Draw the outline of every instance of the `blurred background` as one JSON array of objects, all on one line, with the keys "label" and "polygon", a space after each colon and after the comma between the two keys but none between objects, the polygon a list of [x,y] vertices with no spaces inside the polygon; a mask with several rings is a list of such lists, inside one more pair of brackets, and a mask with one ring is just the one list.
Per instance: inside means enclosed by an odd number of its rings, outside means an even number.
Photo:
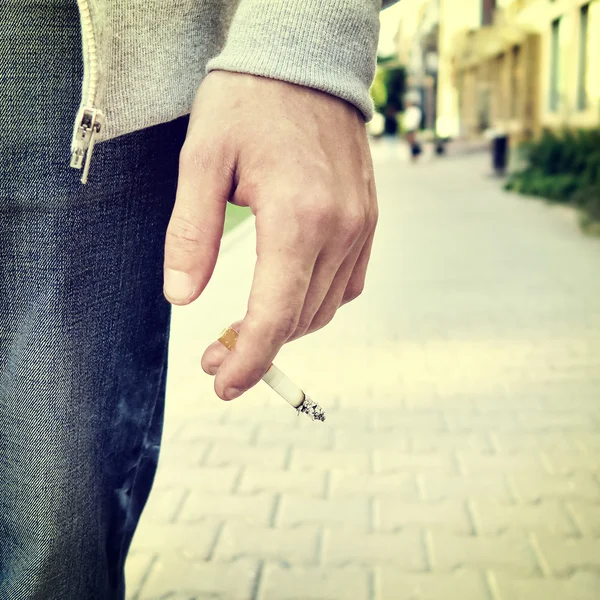
[{"label": "blurred background", "polygon": [[600,0],[403,0],[382,14],[378,69],[371,93],[379,115],[369,125],[381,216],[363,295],[341,309],[326,329],[284,346],[275,363],[327,410],[326,423],[315,423],[294,411],[262,382],[234,403],[220,402],[199,363],[203,352],[224,327],[244,315],[255,259],[254,218],[244,209],[230,205],[220,257],[210,286],[192,306],[173,310],[164,440],[155,485],[127,562],[128,600],[596,600],[600,599],[600,241],[597,236],[600,217]]}]

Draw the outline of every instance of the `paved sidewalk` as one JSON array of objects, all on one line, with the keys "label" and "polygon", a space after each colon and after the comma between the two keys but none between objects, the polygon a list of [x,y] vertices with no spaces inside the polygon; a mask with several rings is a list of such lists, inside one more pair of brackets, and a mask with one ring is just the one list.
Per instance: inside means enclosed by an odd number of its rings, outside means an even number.
[{"label": "paved sidewalk", "polygon": [[227,244],[210,287],[194,306],[175,311],[164,448],[154,491],[137,534],[128,566],[129,600],[599,600],[600,591],[600,242],[582,236],[568,211],[501,193],[498,182],[487,178],[487,157],[474,156],[410,165],[387,159],[386,150],[374,149],[382,215],[365,293],[321,332],[285,347],[276,363],[329,410],[324,425],[301,418],[263,384],[243,398],[228,404],[218,401],[200,367],[201,352],[227,324],[243,316],[252,274],[254,238],[248,227]]}]

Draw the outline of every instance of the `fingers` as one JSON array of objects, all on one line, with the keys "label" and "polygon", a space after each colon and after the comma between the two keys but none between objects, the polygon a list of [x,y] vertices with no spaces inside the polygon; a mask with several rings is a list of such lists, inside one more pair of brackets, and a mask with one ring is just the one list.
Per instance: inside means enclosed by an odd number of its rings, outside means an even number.
[{"label": "fingers", "polygon": [[233,168],[219,152],[208,147],[193,147],[184,145],[180,155],[178,185],[175,205],[167,230],[165,245],[164,278],[164,294],[171,303],[181,305],[190,303],[200,295],[212,275],[217,258],[223,231],[226,204],[231,192]]},{"label": "fingers", "polygon": [[281,215],[260,215],[257,219],[257,261],[246,316],[241,324],[235,349],[225,358],[218,371],[215,381],[215,390],[218,396],[227,401],[235,398],[257,383],[268,369],[279,350],[296,328],[302,309],[320,247],[311,236],[307,236],[300,225],[301,221],[297,219],[286,219]]}]

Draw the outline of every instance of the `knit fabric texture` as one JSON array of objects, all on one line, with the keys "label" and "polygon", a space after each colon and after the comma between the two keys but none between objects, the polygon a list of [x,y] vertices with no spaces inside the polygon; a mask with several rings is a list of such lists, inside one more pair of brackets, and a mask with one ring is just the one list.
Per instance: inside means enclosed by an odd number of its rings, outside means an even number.
[{"label": "knit fabric texture", "polygon": [[[373,116],[373,106],[369,93],[376,66],[376,51],[379,33],[379,11],[395,0],[242,0],[89,0],[97,55],[98,73],[95,106],[104,112],[106,121],[98,142],[174,119],[189,113],[198,87],[206,73],[217,69],[258,75],[319,89],[355,104],[367,121]],[[84,91],[89,83],[89,65],[85,65]]]}]

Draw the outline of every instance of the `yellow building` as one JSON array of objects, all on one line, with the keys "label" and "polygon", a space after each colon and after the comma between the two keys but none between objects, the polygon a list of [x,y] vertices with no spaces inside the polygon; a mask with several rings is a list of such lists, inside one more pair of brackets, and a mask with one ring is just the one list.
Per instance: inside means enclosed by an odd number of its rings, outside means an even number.
[{"label": "yellow building", "polygon": [[544,127],[588,127],[600,125],[600,0],[460,0],[460,11],[455,0],[440,0],[440,31],[439,38],[440,60],[438,78],[438,130],[443,134],[445,129],[451,135],[474,137],[491,127],[509,132],[513,138],[522,139],[535,135]]}]

